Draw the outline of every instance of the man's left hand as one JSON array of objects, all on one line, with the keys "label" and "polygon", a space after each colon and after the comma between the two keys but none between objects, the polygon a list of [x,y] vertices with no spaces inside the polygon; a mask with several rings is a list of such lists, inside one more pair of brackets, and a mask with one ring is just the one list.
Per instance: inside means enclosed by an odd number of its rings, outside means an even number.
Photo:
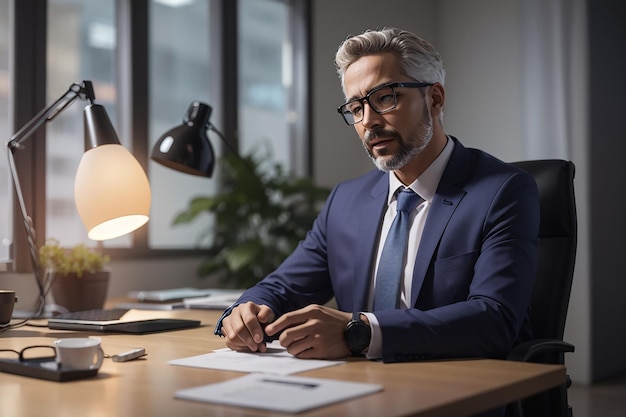
[{"label": "man's left hand", "polygon": [[265,333],[269,336],[281,333],[279,339],[281,345],[286,348],[288,352],[298,358],[314,359],[334,359],[349,356],[350,352],[345,342],[344,335],[345,328],[351,318],[351,314],[320,305],[310,305],[301,309],[284,314],[275,321],[265,327]]}]

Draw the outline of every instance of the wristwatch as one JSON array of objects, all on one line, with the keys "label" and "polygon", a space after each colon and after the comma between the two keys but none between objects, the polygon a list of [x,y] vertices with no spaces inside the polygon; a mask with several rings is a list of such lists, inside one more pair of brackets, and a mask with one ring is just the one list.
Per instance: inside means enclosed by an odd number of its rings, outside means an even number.
[{"label": "wristwatch", "polygon": [[363,354],[364,350],[369,346],[371,337],[371,330],[368,324],[360,319],[360,312],[354,312],[351,321],[346,326],[344,333],[344,337],[347,345],[353,356],[354,355],[359,355]]}]

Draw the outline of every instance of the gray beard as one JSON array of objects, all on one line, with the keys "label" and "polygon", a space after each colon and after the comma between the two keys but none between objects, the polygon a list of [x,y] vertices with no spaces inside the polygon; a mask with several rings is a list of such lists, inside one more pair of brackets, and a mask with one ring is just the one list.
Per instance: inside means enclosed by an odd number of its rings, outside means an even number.
[{"label": "gray beard", "polygon": [[421,136],[419,134],[406,144],[402,143],[400,151],[396,155],[375,157],[369,150],[365,144],[363,145],[375,166],[378,170],[387,172],[388,171],[398,170],[404,166],[416,156],[424,150],[431,141],[433,134],[433,128],[432,117],[425,126],[425,131]]}]

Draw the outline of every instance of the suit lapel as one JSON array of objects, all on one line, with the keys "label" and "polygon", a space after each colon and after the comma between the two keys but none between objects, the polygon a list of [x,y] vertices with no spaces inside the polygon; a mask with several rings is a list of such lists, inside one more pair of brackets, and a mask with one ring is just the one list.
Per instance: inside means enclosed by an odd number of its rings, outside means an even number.
[{"label": "suit lapel", "polygon": [[[389,182],[387,175],[381,175],[380,179],[374,186],[360,208],[361,212],[358,216],[359,219],[366,219],[359,222],[358,240],[355,252],[356,259],[353,283],[354,299],[354,306],[355,311],[365,311],[368,304],[368,293],[372,275],[372,265],[376,257],[377,242],[387,201]],[[367,219],[376,219],[379,221],[368,221]]]},{"label": "suit lapel", "polygon": [[424,228],[414,267],[411,294],[411,302],[415,306],[424,281],[432,262],[435,251],[452,216],[465,194],[464,190],[457,185],[469,175],[471,167],[471,157],[469,151],[453,138],[455,145],[454,150],[443,174],[432,202]]}]

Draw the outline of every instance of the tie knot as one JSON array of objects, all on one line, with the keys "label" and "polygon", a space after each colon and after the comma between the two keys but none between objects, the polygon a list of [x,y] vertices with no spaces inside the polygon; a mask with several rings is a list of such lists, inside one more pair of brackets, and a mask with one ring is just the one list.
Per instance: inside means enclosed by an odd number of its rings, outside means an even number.
[{"label": "tie knot", "polygon": [[398,193],[397,198],[397,204],[396,211],[412,212],[418,204],[424,200],[420,196],[407,187],[407,188],[402,189],[402,191]]}]

